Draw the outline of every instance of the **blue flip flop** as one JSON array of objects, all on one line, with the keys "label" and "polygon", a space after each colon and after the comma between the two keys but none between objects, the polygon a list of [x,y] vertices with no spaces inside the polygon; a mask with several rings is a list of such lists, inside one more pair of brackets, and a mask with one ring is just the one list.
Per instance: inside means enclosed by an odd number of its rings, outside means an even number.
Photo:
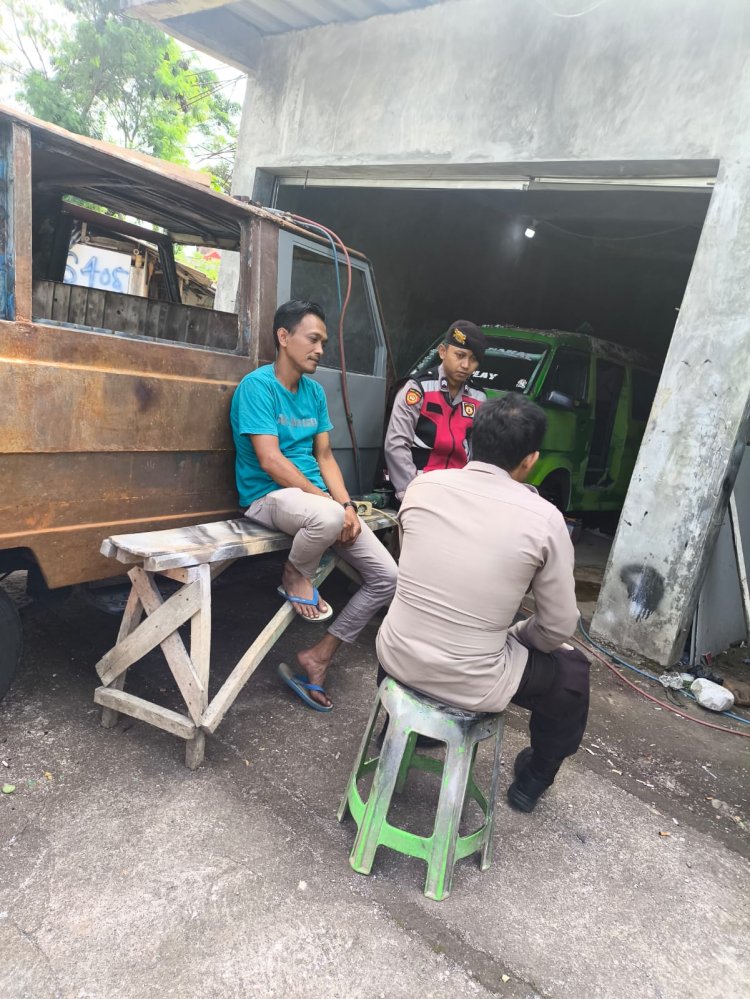
[{"label": "blue flip flop", "polygon": [[308,696],[307,691],[316,691],[327,695],[323,687],[309,682],[298,674],[293,674],[289,666],[281,662],[277,668],[277,674],[282,680],[306,705],[314,710],[321,712],[328,712],[332,710],[333,705],[325,706],[319,703],[312,698]]},{"label": "blue flip flop", "polygon": [[[312,599],[303,598],[298,596],[288,594],[280,585],[276,590],[283,598],[291,603],[317,607],[320,600],[319,590],[313,586],[313,595]],[[333,610],[329,603],[327,612],[320,612],[317,618],[296,615],[305,621],[313,623],[320,623],[329,620],[333,615]]]}]

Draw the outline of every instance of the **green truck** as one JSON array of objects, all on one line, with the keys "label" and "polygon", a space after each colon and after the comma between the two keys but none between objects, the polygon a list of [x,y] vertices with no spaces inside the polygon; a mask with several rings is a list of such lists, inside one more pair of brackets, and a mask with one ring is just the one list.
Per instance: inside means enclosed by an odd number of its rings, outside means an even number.
[{"label": "green truck", "polygon": [[[618,511],[622,507],[658,383],[660,364],[634,350],[580,333],[535,330],[504,326],[482,326],[491,343],[480,368],[474,376],[474,383],[491,397],[513,391],[525,394],[544,409],[549,422],[540,457],[529,481],[564,512]],[[439,364],[436,351],[442,336],[413,369],[412,376]]]}]

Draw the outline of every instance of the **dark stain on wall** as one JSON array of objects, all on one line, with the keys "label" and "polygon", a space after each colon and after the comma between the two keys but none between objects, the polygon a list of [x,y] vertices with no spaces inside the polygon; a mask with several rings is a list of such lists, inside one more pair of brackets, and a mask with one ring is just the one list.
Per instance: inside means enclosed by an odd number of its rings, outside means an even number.
[{"label": "dark stain on wall", "polygon": [[652,567],[634,564],[623,567],[619,577],[625,585],[630,603],[630,614],[638,621],[644,620],[650,617],[658,608],[664,595],[664,580],[660,573]]}]

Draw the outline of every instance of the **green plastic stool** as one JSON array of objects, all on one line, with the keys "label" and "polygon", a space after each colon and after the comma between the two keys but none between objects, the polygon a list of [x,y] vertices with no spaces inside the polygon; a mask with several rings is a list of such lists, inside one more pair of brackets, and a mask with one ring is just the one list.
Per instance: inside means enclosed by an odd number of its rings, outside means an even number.
[{"label": "green plastic stool", "polygon": [[[499,777],[501,744],[504,722],[504,714],[479,714],[451,707],[405,687],[388,676],[381,685],[338,814],[341,822],[349,810],[359,829],[349,859],[352,869],[363,874],[370,874],[377,849],[381,844],[403,854],[425,860],[428,866],[424,894],[433,900],[442,900],[450,894],[455,861],[480,851],[480,870],[487,870],[492,862],[495,802]],[[433,831],[430,836],[420,836],[392,825],[386,820],[393,794],[402,791],[411,767],[441,775],[441,787]],[[489,796],[485,798],[472,777],[478,743],[493,737],[495,741],[494,762]],[[459,824],[467,794],[478,803],[484,814],[484,824],[470,835],[459,836]],[[380,756],[368,759],[368,749],[382,704],[390,717]],[[415,744],[419,733],[446,743],[446,762],[417,754]],[[363,801],[357,781],[374,770],[375,774],[368,799]]]}]

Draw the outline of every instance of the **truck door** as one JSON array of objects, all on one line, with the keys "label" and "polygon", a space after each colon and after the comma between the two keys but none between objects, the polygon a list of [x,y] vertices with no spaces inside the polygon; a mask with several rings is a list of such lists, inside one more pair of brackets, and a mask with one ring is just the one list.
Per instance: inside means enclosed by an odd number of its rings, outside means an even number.
[{"label": "truck door", "polygon": [[301,236],[284,231],[279,234],[278,287],[278,304],[292,299],[311,300],[320,304],[326,313],[328,338],[323,361],[314,377],[325,389],[334,429],[331,433],[332,446],[349,490],[354,494],[368,492],[372,487],[381,448],[385,407],[387,364],[386,342],[369,263],[352,257],[352,287],[344,324],[344,358],[348,391],[359,457],[356,461],[344,407],[341,378],[342,362],[338,334],[341,300],[346,294],[346,269],[339,253],[338,260],[338,283],[333,251]]},{"label": "truck door", "polygon": [[621,364],[596,357],[594,423],[585,482],[587,487],[607,488],[613,484],[617,474],[627,431],[627,411],[621,404],[625,370]]}]

